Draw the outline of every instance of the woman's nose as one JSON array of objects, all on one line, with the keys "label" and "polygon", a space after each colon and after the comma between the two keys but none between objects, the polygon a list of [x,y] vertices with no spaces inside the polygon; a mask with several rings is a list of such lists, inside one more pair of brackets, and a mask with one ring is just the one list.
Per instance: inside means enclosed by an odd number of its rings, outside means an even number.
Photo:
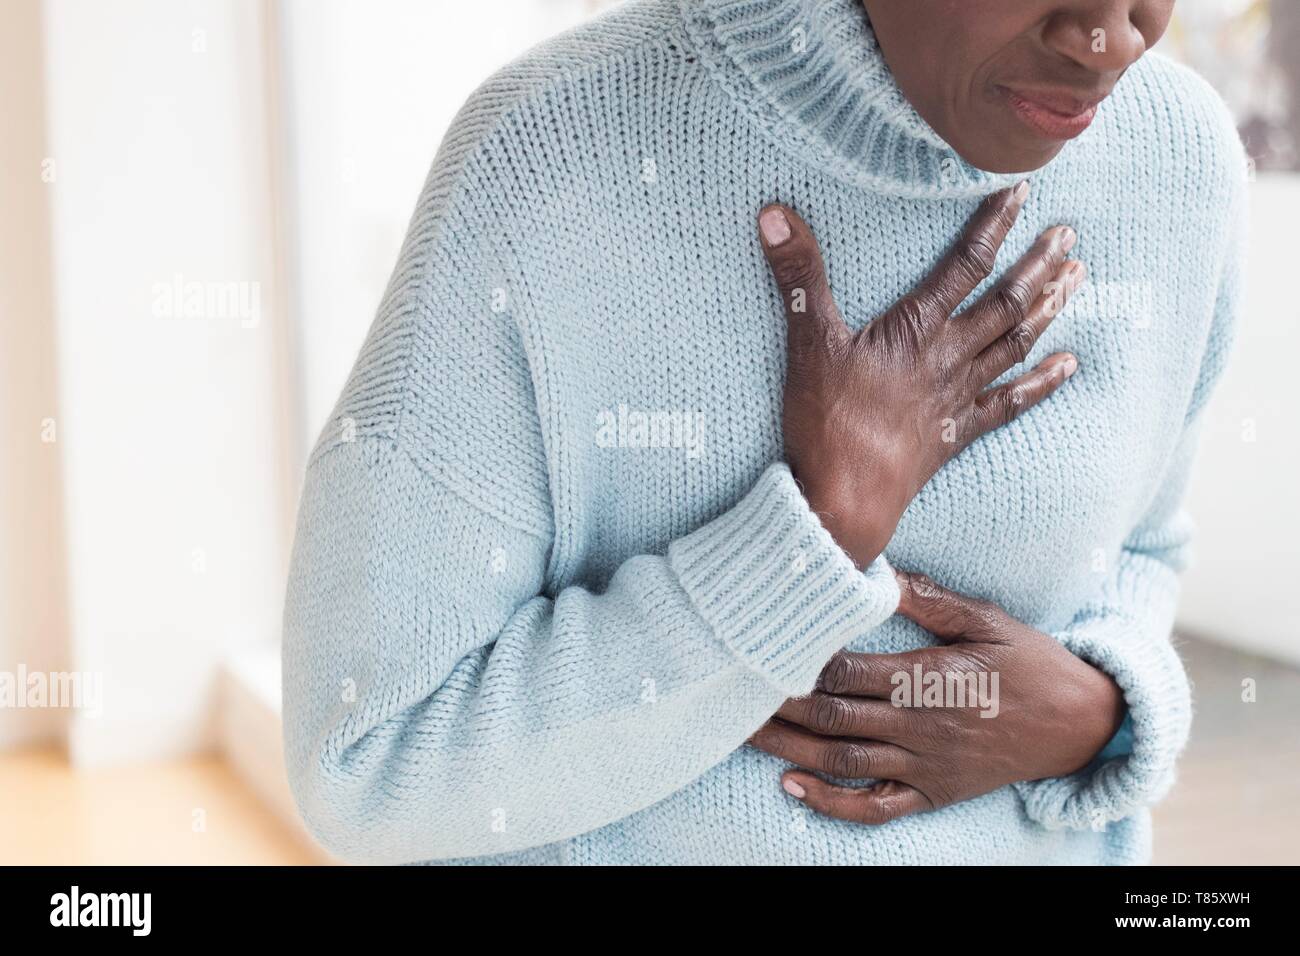
[{"label": "woman's nose", "polygon": [[1049,48],[1095,73],[1118,75],[1140,58],[1147,49],[1147,39],[1137,25],[1144,20],[1143,8],[1150,0],[1074,0],[1061,4],[1061,9],[1049,19],[1043,38]]}]

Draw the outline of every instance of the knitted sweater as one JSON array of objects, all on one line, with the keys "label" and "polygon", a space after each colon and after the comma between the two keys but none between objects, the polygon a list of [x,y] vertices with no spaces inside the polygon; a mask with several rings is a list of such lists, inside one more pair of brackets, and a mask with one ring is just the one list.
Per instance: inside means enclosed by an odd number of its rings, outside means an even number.
[{"label": "knitted sweater", "polygon": [[[970,168],[917,116],[892,81],[857,0],[638,0],[540,47],[493,77],[469,100],[442,144],[369,337],[308,465],[288,591],[283,653],[286,759],[300,811],[323,844],[347,860],[599,863],[1129,863],[1150,855],[1149,805],[1166,791],[1190,726],[1190,688],[1169,637],[1189,527],[1180,509],[1199,413],[1223,364],[1238,297],[1245,163],[1229,115],[1212,91],[1189,71],[1150,54],[1129,71],[1091,129],[1033,177],[1030,197],[999,258],[999,273],[1047,226],[1072,223],[1091,278],[1027,359],[1069,348],[1081,369],[1057,395],[961,452],[914,499],[883,556],[863,571],[833,543],[780,460],[786,320],[756,237],[755,213],[774,200],[792,204],[817,232],[836,299],[850,326],[861,327],[913,286],[954,239],[982,196],[1014,180]],[[998,603],[1114,677],[1127,698],[1133,738],[1120,754],[1068,777],[1013,785],[956,805],[871,828],[814,815],[780,789],[781,762],[744,744],[787,696],[805,693],[836,650],[896,652],[934,642],[899,614],[891,564]]]}]

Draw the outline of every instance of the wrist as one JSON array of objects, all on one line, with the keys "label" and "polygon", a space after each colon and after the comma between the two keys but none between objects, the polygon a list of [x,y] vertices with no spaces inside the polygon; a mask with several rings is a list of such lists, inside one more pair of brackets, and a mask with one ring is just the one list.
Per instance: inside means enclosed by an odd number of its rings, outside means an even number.
[{"label": "wrist", "polygon": [[815,489],[805,489],[805,496],[810,508],[817,516],[837,545],[844,550],[859,568],[867,567],[882,553],[892,535],[894,523],[889,523],[872,513],[869,507],[864,506],[860,496],[839,490],[826,492]]},{"label": "wrist", "polygon": [[1080,725],[1088,729],[1088,763],[1098,756],[1115,736],[1124,722],[1127,706],[1122,690],[1109,674],[1088,664],[1089,684],[1087,719]]}]

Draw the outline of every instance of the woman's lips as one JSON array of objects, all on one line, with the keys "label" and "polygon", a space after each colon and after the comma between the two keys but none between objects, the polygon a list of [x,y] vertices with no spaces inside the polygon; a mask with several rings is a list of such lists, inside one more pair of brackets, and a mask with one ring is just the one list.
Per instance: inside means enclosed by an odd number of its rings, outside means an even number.
[{"label": "woman's lips", "polygon": [[1030,128],[1046,138],[1059,141],[1072,139],[1083,133],[1092,123],[1096,115],[1100,100],[1087,101],[1065,94],[1042,92],[1026,92],[1004,89],[1007,98],[1017,116]]}]

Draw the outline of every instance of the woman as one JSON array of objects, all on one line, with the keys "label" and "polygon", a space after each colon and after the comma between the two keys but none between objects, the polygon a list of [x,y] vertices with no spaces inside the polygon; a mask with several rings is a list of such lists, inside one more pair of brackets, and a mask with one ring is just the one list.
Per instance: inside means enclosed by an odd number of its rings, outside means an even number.
[{"label": "woman", "polygon": [[1144,52],[1165,30],[1173,0],[911,0],[644,0],[547,44],[488,81],[464,108],[437,157],[381,311],[309,466],[289,588],[284,656],[287,762],[302,814],[325,845],[349,860],[600,863],[1133,863],[1149,857],[1149,805],[1167,789],[1190,721],[1189,687],[1169,635],[1187,531],[1179,510],[1199,413],[1223,364],[1238,294],[1244,161],[1230,120],[1214,94],[1189,72]]}]

